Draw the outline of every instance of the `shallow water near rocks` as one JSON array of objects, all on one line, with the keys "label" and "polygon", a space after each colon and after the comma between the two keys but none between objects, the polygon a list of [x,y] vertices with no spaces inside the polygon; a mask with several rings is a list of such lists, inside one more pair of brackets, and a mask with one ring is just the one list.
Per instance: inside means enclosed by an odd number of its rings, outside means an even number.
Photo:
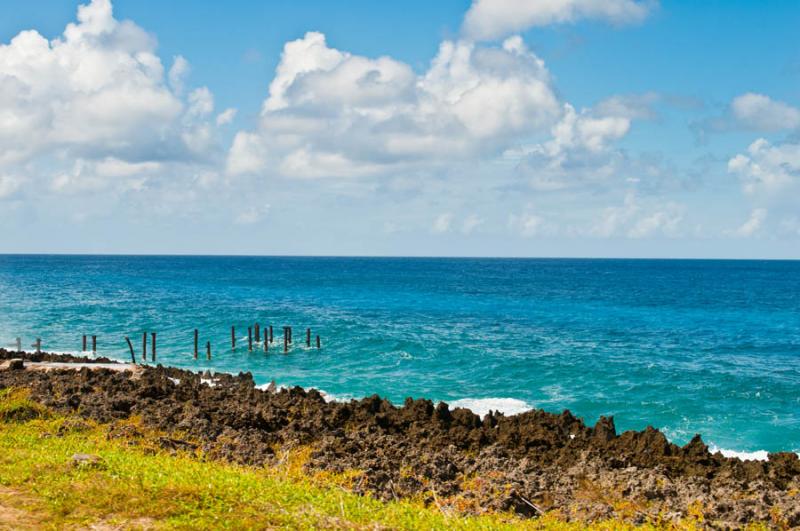
[{"label": "shallow water near rocks", "polygon": [[[40,336],[45,350],[71,352],[81,350],[81,334],[97,334],[99,354],[123,360],[130,359],[124,336],[129,335],[139,356],[143,330],[157,332],[158,362],[185,368],[231,372],[251,371],[256,382],[319,388],[339,400],[378,393],[399,404],[406,396],[425,397],[484,412],[491,408],[513,413],[533,406],[556,412],[566,408],[593,424],[600,415],[614,415],[618,429],[641,429],[649,424],[664,431],[671,440],[682,445],[698,431],[712,447],[739,452],[800,450],[800,262],[763,261],[647,260],[204,257],[46,256],[0,256],[0,345],[9,346],[21,335],[26,349]],[[257,323],[274,326],[275,341],[269,353],[247,350],[247,327]],[[282,353],[282,326],[293,325],[294,344],[288,356]],[[323,349],[305,348],[305,327],[321,336]],[[193,360],[193,329],[199,328],[200,360]],[[238,348],[231,351],[230,325],[237,326]],[[205,360],[205,341],[212,342],[213,360]]]}]

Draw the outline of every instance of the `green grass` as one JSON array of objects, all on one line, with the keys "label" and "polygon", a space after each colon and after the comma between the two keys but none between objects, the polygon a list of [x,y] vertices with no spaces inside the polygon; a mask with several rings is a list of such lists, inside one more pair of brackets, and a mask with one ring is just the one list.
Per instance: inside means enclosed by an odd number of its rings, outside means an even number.
[{"label": "green grass", "polygon": [[[117,528],[219,529],[288,528],[295,529],[337,528],[444,529],[581,529],[581,525],[564,523],[551,514],[536,520],[521,520],[502,514],[469,517],[413,501],[382,502],[349,492],[346,487],[358,478],[358,473],[310,475],[302,469],[308,450],[287,454],[284,464],[267,468],[244,467],[216,461],[205,461],[199,453],[170,453],[157,449],[157,435],[138,428],[145,436],[130,438],[109,438],[109,427],[48,414],[42,407],[29,401],[22,390],[0,391],[0,529],[4,528],[3,514],[13,527],[59,528],[80,528],[99,524]],[[83,452],[101,457],[100,465],[73,465],[72,455]],[[598,529],[617,529],[631,527],[612,520],[592,526]]]},{"label": "green grass", "polygon": [[0,422],[4,423],[17,422],[23,422],[39,418],[47,417],[48,413],[46,409],[38,404],[28,400],[28,395],[24,390],[4,389],[0,391]]}]

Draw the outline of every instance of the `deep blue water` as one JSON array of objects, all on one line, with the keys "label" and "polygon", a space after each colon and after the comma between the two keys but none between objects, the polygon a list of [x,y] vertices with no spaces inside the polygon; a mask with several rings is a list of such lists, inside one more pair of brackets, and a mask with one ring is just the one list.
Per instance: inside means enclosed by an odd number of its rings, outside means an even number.
[{"label": "deep blue water", "polygon": [[[661,428],[674,442],[685,443],[696,431],[716,447],[743,451],[800,449],[800,262],[758,261],[512,259],[45,256],[0,256],[0,344],[9,345],[20,335],[28,347],[38,335],[48,351],[77,351],[83,334],[97,334],[99,354],[129,360],[124,335],[130,335],[139,354],[142,330],[157,331],[159,362],[187,368],[252,372],[257,381],[319,388],[341,399],[378,393],[398,403],[406,396],[425,397],[483,408],[498,407],[509,412],[533,406],[556,412],[566,408],[593,424],[600,415],[614,415],[619,429]],[[256,322],[274,325],[275,342],[270,353],[246,351],[247,326]],[[192,358],[194,328],[199,328],[201,347],[212,341],[213,361]],[[293,325],[295,345],[288,356],[281,353],[282,326]],[[322,338],[323,350],[304,348],[306,326]],[[230,349],[230,325],[237,325],[239,348]]]}]

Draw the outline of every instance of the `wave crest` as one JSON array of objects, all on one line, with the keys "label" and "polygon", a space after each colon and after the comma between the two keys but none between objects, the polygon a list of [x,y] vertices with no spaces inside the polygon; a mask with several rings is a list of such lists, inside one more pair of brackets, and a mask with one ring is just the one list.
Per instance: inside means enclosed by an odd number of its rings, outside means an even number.
[{"label": "wave crest", "polygon": [[535,407],[522,400],[511,398],[498,398],[466,398],[445,402],[452,408],[465,408],[469,409],[474,413],[482,417],[490,411],[501,412],[507,415],[513,415],[531,410]]}]

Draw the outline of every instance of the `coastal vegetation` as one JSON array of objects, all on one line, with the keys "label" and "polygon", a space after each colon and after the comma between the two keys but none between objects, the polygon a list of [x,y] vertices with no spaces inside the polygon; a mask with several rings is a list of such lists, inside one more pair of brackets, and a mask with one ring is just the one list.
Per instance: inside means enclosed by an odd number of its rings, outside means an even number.
[{"label": "coastal vegetation", "polygon": [[567,411],[557,414],[536,410],[513,416],[489,414],[481,418],[466,409],[409,397],[401,407],[375,396],[347,402],[326,402],[317,390],[257,388],[250,374],[202,374],[171,367],[116,365],[65,355],[10,353],[0,348],[0,424],[0,528],[235,528],[474,529],[604,529],[789,528],[800,523],[798,506],[800,461],[795,453],[771,453],[767,461],[741,461],[710,452],[699,436],[680,448],[654,428],[617,434],[612,418],[601,418],[593,428]]},{"label": "coastal vegetation", "polygon": [[[531,521],[504,514],[466,516],[438,506],[425,506],[418,500],[384,502],[351,493],[348,488],[359,476],[358,471],[306,474],[303,465],[308,453],[304,448],[285,454],[282,465],[258,468],[207,460],[201,452],[163,449],[164,434],[145,427],[134,417],[108,425],[71,416],[57,415],[30,400],[25,389],[0,390],[0,528],[164,528],[191,529],[206,528],[337,528],[358,529],[393,528],[416,529],[583,529],[585,525],[565,523],[552,514]],[[609,521],[591,525],[596,529],[633,528],[621,522]],[[124,436],[128,427],[137,433],[136,439]]]}]

